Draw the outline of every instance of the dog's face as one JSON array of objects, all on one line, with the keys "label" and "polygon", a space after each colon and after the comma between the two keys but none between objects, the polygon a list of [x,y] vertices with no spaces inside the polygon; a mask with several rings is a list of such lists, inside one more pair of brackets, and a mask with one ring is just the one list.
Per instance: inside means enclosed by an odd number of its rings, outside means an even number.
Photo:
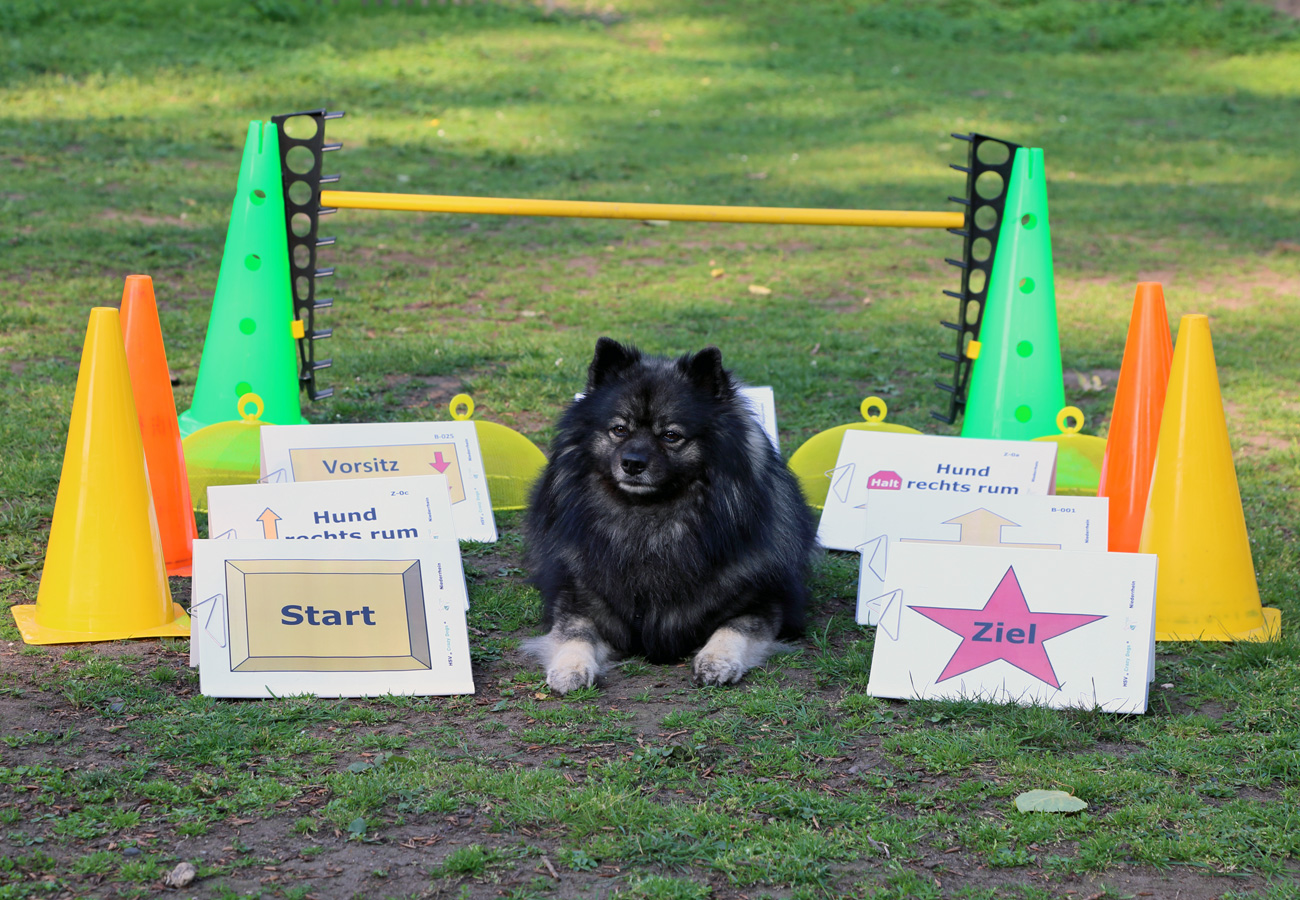
[{"label": "dog's face", "polygon": [[732,385],[721,367],[721,355],[714,347],[674,361],[642,358],[639,352],[603,337],[598,343],[589,373],[584,420],[589,431],[586,444],[604,479],[626,497],[651,501],[676,495],[701,477],[706,465],[709,431],[718,400]]}]

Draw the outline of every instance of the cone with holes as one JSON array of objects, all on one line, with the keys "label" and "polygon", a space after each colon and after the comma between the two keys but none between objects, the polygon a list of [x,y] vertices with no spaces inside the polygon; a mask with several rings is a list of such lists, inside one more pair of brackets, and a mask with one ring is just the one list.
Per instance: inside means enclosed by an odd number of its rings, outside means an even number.
[{"label": "cone with holes", "polygon": [[189,617],[171,599],[157,522],[153,507],[118,310],[111,308],[92,309],[76,387],[65,454],[37,602],[11,608],[20,631],[29,645],[189,635]]},{"label": "cone with holes", "polygon": [[144,275],[131,275],[126,278],[121,308],[121,322],[134,399],[144,446],[151,491],[168,575],[191,575],[192,544],[197,532],[170,378],[151,277]]},{"label": "cone with holes", "polygon": [[1155,282],[1144,282],[1137,285],[1097,494],[1109,498],[1109,550],[1113,552],[1136,552],[1140,540],[1168,382],[1173,350],[1162,286]]},{"label": "cone with holes", "polygon": [[1222,403],[1208,321],[1205,315],[1182,316],[1171,367],[1138,551],[1159,557],[1156,606],[1156,641],[1255,641],[1276,639],[1280,632],[1280,612],[1261,605]]},{"label": "cone with holes", "polygon": [[[1006,189],[1007,197],[980,327],[978,349],[974,351],[962,430],[963,437],[1027,440],[1056,433],[1055,418],[1065,403],[1055,299],[1051,245],[1042,149],[1018,148]],[[995,190],[977,183],[975,191]]]},{"label": "cone with holes", "polygon": [[301,327],[294,320],[283,193],[280,168],[278,131],[272,123],[250,123],[219,275],[191,407],[179,416],[182,437],[210,424],[237,419],[236,406],[238,398],[253,391],[263,398],[266,422],[274,424],[305,424],[300,407],[296,339]]}]

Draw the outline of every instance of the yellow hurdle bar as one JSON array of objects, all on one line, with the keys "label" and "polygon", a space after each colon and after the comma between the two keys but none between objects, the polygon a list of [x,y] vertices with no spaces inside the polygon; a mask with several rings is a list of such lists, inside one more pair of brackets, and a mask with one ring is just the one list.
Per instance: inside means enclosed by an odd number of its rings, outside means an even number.
[{"label": "yellow hurdle bar", "polygon": [[958,212],[817,209],[768,207],[746,207],[475,197],[340,191],[323,190],[320,201],[322,207],[473,214],[745,223],[926,228],[963,228],[965,214]]}]

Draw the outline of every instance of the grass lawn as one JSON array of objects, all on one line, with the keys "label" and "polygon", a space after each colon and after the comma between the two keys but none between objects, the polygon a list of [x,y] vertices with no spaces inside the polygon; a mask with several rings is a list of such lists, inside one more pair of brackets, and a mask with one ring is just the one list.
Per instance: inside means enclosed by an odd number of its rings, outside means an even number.
[{"label": "grass lawn", "polygon": [[[838,897],[1300,897],[1300,386],[1300,23],[1263,2],[1179,0],[946,0],[810,2],[681,0],[420,3],[10,0],[0,8],[0,898],[168,895],[161,877],[184,859],[199,871],[181,897]],[[965,146],[949,133],[974,130],[1045,149],[1067,399],[1088,413],[1087,432],[1105,434],[1135,282],[1163,281],[1170,315],[1209,314],[1261,596],[1283,612],[1283,640],[1269,645],[1160,645],[1150,712],[1142,716],[874,699],[865,693],[874,635],[853,623],[857,560],[832,552],[818,565],[808,638],[733,689],[694,689],[684,667],[625,662],[601,688],[554,697],[517,645],[538,623],[539,598],[523,581],[519,515],[499,515],[500,543],[466,546],[476,695],[360,701],[216,701],[199,696],[183,640],[28,648],[6,607],[35,601],[89,308],[118,303],[126,274],[153,276],[180,408],[192,395],[247,122],[322,105],[349,114],[329,127],[341,189],[605,200],[939,210],[961,189]],[[739,377],[774,387],[786,455],[816,432],[856,419],[863,396],[886,398],[891,420],[939,434],[948,349],[957,237],[933,231],[536,219],[345,211],[324,222],[336,304],[317,321],[334,329],[321,382],[337,393],[305,408],[313,422],[440,419],[454,393],[471,392],[480,417],[510,425],[546,446],[553,419],[582,381],[595,339],[603,333],[674,355],[715,343]],[[1012,798],[1030,788],[1065,788],[1090,805],[1070,816],[1018,814]],[[188,579],[172,580],[176,600],[189,603]]]}]

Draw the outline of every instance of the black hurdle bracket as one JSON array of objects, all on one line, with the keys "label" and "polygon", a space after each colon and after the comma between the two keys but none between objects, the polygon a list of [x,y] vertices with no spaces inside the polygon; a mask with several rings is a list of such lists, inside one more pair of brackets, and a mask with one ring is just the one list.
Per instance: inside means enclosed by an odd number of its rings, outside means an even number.
[{"label": "black hurdle bracket", "polygon": [[[969,343],[978,340],[993,263],[996,256],[999,232],[1003,217],[1015,152],[1021,145],[979,134],[952,134],[953,137],[970,143],[967,166],[952,164],[951,168],[967,174],[965,197],[949,196],[949,200],[964,206],[965,227],[948,231],[963,238],[962,259],[945,259],[961,271],[960,291],[945,290],[944,294],[959,300],[957,322],[942,321],[943,326],[957,332],[956,353],[941,352],[938,356],[954,365],[952,384],[936,381],[936,386],[950,395],[948,413],[932,412],[932,417],[952,425],[965,408],[972,361],[968,354]],[[1001,178],[1001,188],[992,199],[981,195],[976,185],[990,193],[997,179],[990,178],[979,184],[981,177],[991,171]],[[974,280],[979,289],[972,288],[972,276],[977,274]]]},{"label": "black hurdle bracket", "polygon": [[315,342],[329,338],[334,330],[315,326],[315,312],[332,307],[333,298],[317,298],[317,280],[334,275],[334,268],[318,268],[317,249],[335,244],[335,237],[318,237],[319,218],[337,211],[320,205],[321,185],[338,182],[340,175],[322,175],[324,153],[341,149],[342,143],[325,143],[325,122],[343,117],[344,113],[319,109],[274,116],[271,121],[277,126],[295,323],[300,359],[300,384],[313,402],[333,395],[333,388],[319,389],[316,382],[316,372],[332,365],[332,359],[316,360]]}]

